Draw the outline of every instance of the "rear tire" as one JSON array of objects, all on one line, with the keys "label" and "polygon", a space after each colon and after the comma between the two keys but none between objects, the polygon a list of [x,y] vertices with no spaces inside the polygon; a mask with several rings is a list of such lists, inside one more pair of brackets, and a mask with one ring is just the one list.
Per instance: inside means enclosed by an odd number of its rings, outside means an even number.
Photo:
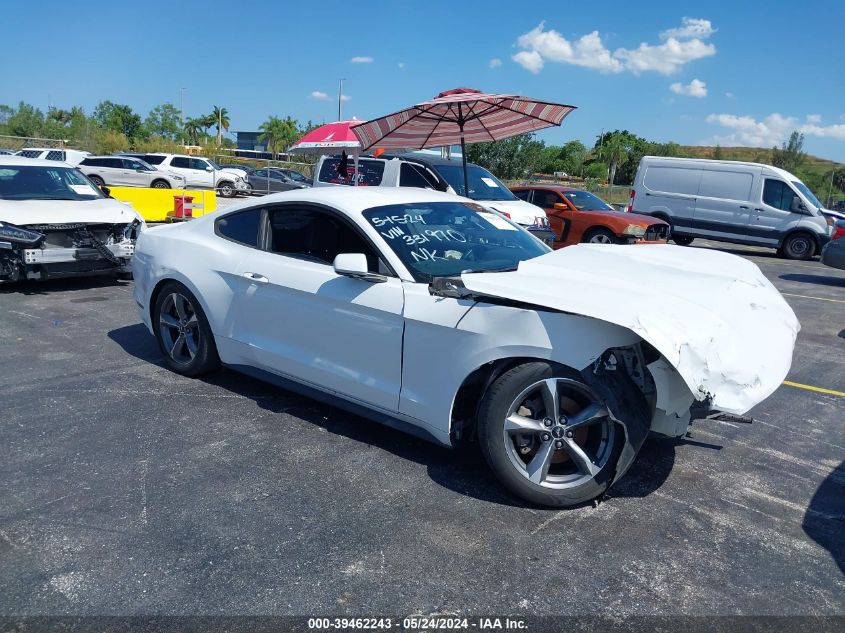
[{"label": "rear tire", "polygon": [[784,241],[778,252],[782,256],[788,259],[795,260],[807,260],[813,257],[815,253],[816,247],[815,239],[807,233],[800,232],[789,235]]},{"label": "rear tire", "polygon": [[152,320],[158,344],[168,366],[174,371],[186,376],[197,376],[219,369],[220,362],[213,335],[206,317],[196,297],[181,283],[172,281],[166,283],[158,293],[152,315]]},{"label": "rear tire", "polygon": [[101,188],[106,185],[105,184],[104,180],[100,177],[95,175],[88,176],[88,178],[94,183],[96,187]]},{"label": "rear tire", "polygon": [[171,188],[170,184],[166,181],[162,180],[156,180],[151,184],[152,188],[159,189],[169,189]]},{"label": "rear tire", "polygon": [[625,432],[613,418],[607,406],[577,372],[545,362],[529,362],[515,367],[498,378],[483,396],[478,419],[478,438],[483,455],[500,482],[514,494],[532,503],[554,507],[574,506],[597,498],[605,492],[617,471],[617,464],[625,442]]},{"label": "rear tire", "polygon": [[693,237],[682,235],[676,235],[672,234],[671,238],[677,245],[684,246],[688,246],[694,241]]}]

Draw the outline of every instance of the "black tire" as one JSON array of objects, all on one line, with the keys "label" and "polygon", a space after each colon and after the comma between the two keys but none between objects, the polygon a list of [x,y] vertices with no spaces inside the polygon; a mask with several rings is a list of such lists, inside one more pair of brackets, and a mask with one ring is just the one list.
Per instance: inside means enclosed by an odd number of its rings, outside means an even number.
[{"label": "black tire", "polygon": [[608,229],[599,227],[597,228],[589,229],[585,234],[582,241],[584,243],[620,244],[624,242]]},{"label": "black tire", "polygon": [[[555,507],[573,506],[595,499],[604,493],[616,475],[618,462],[625,443],[625,430],[613,419],[607,406],[580,374],[572,370],[545,362],[529,362],[512,368],[497,379],[483,396],[478,416],[478,438],[483,455],[500,482],[514,494],[534,504]],[[550,392],[540,386],[537,392],[532,391],[536,386],[554,384],[559,401],[558,419],[552,420],[547,414],[546,397]],[[600,408],[589,426],[580,426],[578,421],[591,407]],[[627,468],[641,443],[640,439],[623,468]],[[582,447],[580,461],[575,461],[578,453],[573,444]],[[536,466],[538,458],[546,466]],[[567,430],[567,425],[572,425],[576,430]]]},{"label": "black tire", "polygon": [[227,181],[223,181],[218,185],[217,189],[219,193],[222,197],[228,198],[232,198],[236,196],[237,192],[234,183]]},{"label": "black tire", "polygon": [[694,240],[694,238],[690,236],[682,235],[676,235],[672,234],[671,239],[678,245],[683,246],[687,246],[691,244]]},{"label": "black tire", "polygon": [[778,252],[783,257],[793,260],[807,260],[812,258],[816,250],[816,242],[812,235],[804,232],[798,232],[789,235],[783,242]]},{"label": "black tire", "polygon": [[166,283],[158,293],[152,314],[152,320],[158,344],[168,366],[176,372],[186,376],[197,376],[211,372],[219,368],[220,362],[214,339],[206,317],[196,297],[181,283],[173,281]]},{"label": "black tire", "polygon": [[87,177],[93,182],[96,187],[100,188],[106,185],[104,181],[101,177],[95,175],[91,175]]},{"label": "black tire", "polygon": [[159,179],[152,182],[151,187],[158,189],[171,189],[170,183],[164,180]]}]

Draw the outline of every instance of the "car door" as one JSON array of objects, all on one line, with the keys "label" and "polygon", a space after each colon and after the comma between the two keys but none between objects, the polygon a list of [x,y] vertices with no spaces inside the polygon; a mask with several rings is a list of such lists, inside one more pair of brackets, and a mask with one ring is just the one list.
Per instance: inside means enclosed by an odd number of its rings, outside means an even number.
[{"label": "car door", "polygon": [[751,215],[751,192],[755,175],[747,171],[736,172],[728,171],[702,170],[698,191],[695,201],[695,208],[692,224],[697,233],[704,236],[723,237],[738,241],[757,241],[749,234],[748,227]]},{"label": "car door", "polygon": [[369,240],[338,212],[300,203],[288,203],[267,209],[265,250],[253,252],[243,261],[235,338],[251,351],[256,366],[297,380],[314,387],[393,412],[397,411],[401,381],[404,293],[401,281],[393,275],[379,283],[338,275],[331,264],[338,253],[366,253],[372,271],[387,272]]},{"label": "car door", "polygon": [[129,186],[140,187],[148,187],[150,179],[147,171],[143,167],[141,163],[132,159],[123,158],[122,161],[122,169],[123,177]]},{"label": "car door", "polygon": [[796,191],[786,182],[774,177],[763,177],[759,201],[754,204],[748,228],[749,235],[756,242],[773,245],[777,244],[782,233],[792,221],[796,219],[796,212],[792,210],[800,199]]},{"label": "car door", "polygon": [[249,182],[253,190],[257,192],[271,192],[268,171],[267,169],[256,169],[248,175]]},{"label": "car door", "polygon": [[[559,247],[567,244],[571,231],[574,214],[573,210],[567,202],[562,198],[558,192],[546,189],[532,189],[532,195],[531,202],[545,210],[549,220],[550,225],[555,234],[555,247]],[[567,208],[564,210],[555,208],[555,204],[564,204]]]},{"label": "car door", "polygon": [[190,164],[190,158],[183,156],[173,156],[169,161],[169,165],[166,160],[162,162],[162,167],[183,176],[186,180],[186,187],[191,188],[200,186],[198,183]]},{"label": "car door", "polygon": [[215,188],[215,173],[211,165],[206,160],[192,157],[189,161],[191,176],[196,184],[194,186],[206,188]]}]

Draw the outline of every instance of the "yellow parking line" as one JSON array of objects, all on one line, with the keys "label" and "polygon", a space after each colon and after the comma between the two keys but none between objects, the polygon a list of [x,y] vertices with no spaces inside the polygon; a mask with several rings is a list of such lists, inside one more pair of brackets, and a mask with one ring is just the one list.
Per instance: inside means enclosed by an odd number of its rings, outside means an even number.
[{"label": "yellow parking line", "polygon": [[811,296],[796,294],[781,292],[782,296],[796,297],[800,298],[820,300],[825,301],[839,303],[845,303],[845,300],[827,298]]},{"label": "yellow parking line", "polygon": [[798,388],[821,393],[842,397],[845,397],[845,392],[798,383],[790,381],[784,381],[783,384],[787,386]]}]

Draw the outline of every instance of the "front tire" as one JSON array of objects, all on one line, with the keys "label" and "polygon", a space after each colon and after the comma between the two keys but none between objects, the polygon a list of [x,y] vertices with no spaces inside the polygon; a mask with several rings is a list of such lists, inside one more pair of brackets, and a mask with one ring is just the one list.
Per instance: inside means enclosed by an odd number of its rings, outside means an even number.
[{"label": "front tire", "polygon": [[218,186],[218,191],[222,197],[229,198],[234,198],[237,192],[233,183],[226,181],[222,181]]},{"label": "front tire", "polygon": [[176,372],[188,376],[196,376],[216,370],[221,365],[212,333],[206,317],[197,299],[183,284],[176,282],[167,282],[157,296],[152,316],[157,342],[168,366]]},{"label": "front tire", "polygon": [[694,241],[693,237],[682,235],[676,235],[672,234],[671,238],[677,245],[684,246],[688,246]]},{"label": "front tire", "polygon": [[152,188],[159,189],[169,189],[171,188],[170,184],[166,181],[162,180],[157,180],[152,183]]},{"label": "front tire", "polygon": [[779,251],[782,256],[788,259],[795,260],[808,260],[815,254],[816,246],[814,238],[806,233],[795,233],[788,236],[784,241]]},{"label": "front tire", "polygon": [[545,362],[531,362],[514,367],[496,380],[484,396],[480,407],[478,433],[481,450],[487,462],[500,481],[513,493],[530,502],[543,506],[562,507],[574,506],[597,498],[608,488],[615,473],[620,454],[625,443],[625,433],[604,403],[577,372]]},{"label": "front tire", "polygon": [[604,228],[596,228],[588,231],[584,237],[582,242],[597,244],[619,244],[624,242],[609,230]]}]

